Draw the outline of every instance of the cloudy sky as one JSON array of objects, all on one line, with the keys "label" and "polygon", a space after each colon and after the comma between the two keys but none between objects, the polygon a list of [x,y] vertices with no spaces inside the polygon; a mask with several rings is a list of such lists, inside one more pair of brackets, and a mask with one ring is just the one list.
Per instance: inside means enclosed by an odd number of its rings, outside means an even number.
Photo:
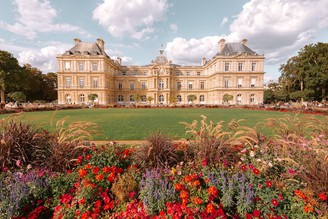
[{"label": "cloudy sky", "polygon": [[185,65],[199,65],[202,57],[209,59],[217,52],[219,39],[224,38],[229,42],[238,42],[242,39],[248,39],[248,46],[259,54],[264,54],[266,58],[265,72],[265,80],[278,79],[279,75],[279,65],[295,54],[306,44],[321,42],[327,42],[328,30],[328,0],[178,0],[0,0],[0,49],[11,52],[19,60],[21,64],[28,63],[40,69],[45,73],[56,70],[56,55],[70,49],[73,45],[73,39],[78,38],[87,42],[95,42],[97,38],[102,38],[105,42],[106,51],[108,55],[114,58],[118,56],[123,58],[124,64],[129,65],[142,65],[149,64],[156,56],[163,43],[166,55],[173,63]]}]

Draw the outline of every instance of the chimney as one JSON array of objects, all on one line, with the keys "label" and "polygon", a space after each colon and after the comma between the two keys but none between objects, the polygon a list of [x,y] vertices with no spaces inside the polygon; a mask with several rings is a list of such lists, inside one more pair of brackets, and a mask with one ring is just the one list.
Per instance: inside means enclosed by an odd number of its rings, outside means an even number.
[{"label": "chimney", "polygon": [[203,67],[206,63],[206,58],[204,56],[202,59],[201,65],[202,64]]},{"label": "chimney", "polygon": [[219,46],[219,51],[220,53],[223,49],[225,45],[226,40],[224,39],[222,39],[218,42]]},{"label": "chimney", "polygon": [[119,57],[117,57],[117,60],[120,65],[122,65],[122,59]]},{"label": "chimney", "polygon": [[103,52],[105,48],[104,47],[105,42],[102,40],[104,39],[98,38],[96,43],[97,43],[99,47],[100,47]]},{"label": "chimney", "polygon": [[75,46],[76,45],[82,41],[78,38],[75,38],[74,41]]},{"label": "chimney", "polygon": [[241,44],[245,45],[246,47],[247,45],[247,41],[248,43],[247,39],[243,39],[241,42]]}]

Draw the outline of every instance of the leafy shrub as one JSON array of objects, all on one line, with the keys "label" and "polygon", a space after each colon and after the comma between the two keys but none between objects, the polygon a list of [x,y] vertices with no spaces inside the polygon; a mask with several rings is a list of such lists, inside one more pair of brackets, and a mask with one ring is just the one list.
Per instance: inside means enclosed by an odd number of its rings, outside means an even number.
[{"label": "leafy shrub", "polygon": [[179,162],[177,152],[176,154],[175,148],[173,142],[171,138],[158,132],[150,136],[147,140],[149,142],[135,149],[134,158],[135,162],[140,166],[145,168],[152,167],[162,167],[173,166]]},{"label": "leafy shrub", "polygon": [[138,193],[139,189],[138,186],[139,188],[140,174],[134,169],[129,169],[129,170],[121,175],[118,176],[118,177],[113,184],[111,191],[115,194],[116,198],[121,201],[126,201],[130,198],[132,198]]}]

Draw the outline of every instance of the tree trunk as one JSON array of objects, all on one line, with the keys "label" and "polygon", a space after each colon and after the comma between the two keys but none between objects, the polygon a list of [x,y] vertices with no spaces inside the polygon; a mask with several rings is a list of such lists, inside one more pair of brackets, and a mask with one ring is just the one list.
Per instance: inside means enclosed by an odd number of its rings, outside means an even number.
[{"label": "tree trunk", "polygon": [[322,101],[326,100],[325,99],[326,92],[326,88],[324,86],[322,89]]},{"label": "tree trunk", "polygon": [[301,91],[303,91],[303,80],[300,81]]},{"label": "tree trunk", "polygon": [[0,91],[1,95],[0,94],[1,98],[1,103],[5,103],[5,94],[4,90],[1,89]]}]

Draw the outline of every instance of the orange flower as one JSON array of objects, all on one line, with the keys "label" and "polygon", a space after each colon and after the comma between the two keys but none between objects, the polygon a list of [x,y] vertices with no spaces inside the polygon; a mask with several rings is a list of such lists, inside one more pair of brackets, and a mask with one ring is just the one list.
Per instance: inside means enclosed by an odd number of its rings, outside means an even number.
[{"label": "orange flower", "polygon": [[191,185],[195,187],[200,186],[200,181],[198,180],[196,180],[192,182]]},{"label": "orange flower", "polygon": [[181,184],[178,183],[174,185],[175,189],[175,190],[180,191],[185,187]]},{"label": "orange flower", "polygon": [[87,170],[83,169],[79,169],[78,172],[80,177],[82,178],[83,177],[88,173]]},{"label": "orange flower", "polygon": [[304,193],[299,190],[295,190],[295,192],[294,192],[297,197],[304,199],[306,199],[306,197]]},{"label": "orange flower", "polygon": [[107,180],[110,182],[114,182],[115,177],[115,173],[113,172],[112,172],[108,175]]},{"label": "orange flower", "polygon": [[182,190],[180,193],[180,198],[181,198],[183,203],[189,202],[188,201],[189,194],[187,190]]},{"label": "orange flower", "polygon": [[310,204],[306,204],[308,205],[304,206],[304,211],[307,213],[313,212],[313,208]]},{"label": "orange flower", "polygon": [[202,199],[199,197],[193,197],[192,200],[193,203],[197,205],[202,204]]},{"label": "orange flower", "polygon": [[103,180],[104,176],[103,174],[100,174],[96,175],[95,179],[98,181],[99,181]]},{"label": "orange flower", "polygon": [[214,186],[212,186],[208,188],[208,193],[214,197],[216,197],[214,198],[218,197],[218,191],[216,187]]},{"label": "orange flower", "polygon": [[209,214],[213,213],[215,210],[215,206],[211,203],[209,203],[206,207],[206,212]]},{"label": "orange flower", "polygon": [[110,172],[110,168],[108,166],[104,166],[106,167],[103,167],[102,172],[107,174],[108,173]]}]

